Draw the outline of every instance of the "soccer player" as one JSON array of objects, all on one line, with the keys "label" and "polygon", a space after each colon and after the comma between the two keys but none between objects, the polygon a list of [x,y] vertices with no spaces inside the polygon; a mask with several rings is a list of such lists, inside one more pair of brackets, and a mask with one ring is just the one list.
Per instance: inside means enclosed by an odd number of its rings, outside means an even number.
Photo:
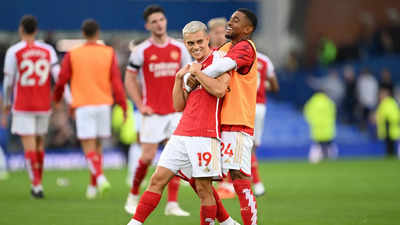
[{"label": "soccer player", "polygon": [[[137,225],[142,224],[159,203],[162,193],[169,180],[178,174],[190,182],[200,199],[201,208],[200,217],[202,225],[212,225],[217,216],[221,224],[237,224],[233,219],[229,217],[211,184],[213,178],[221,177],[221,156],[219,148],[220,121],[221,99],[225,94],[231,77],[226,73],[215,79],[205,76],[200,76],[199,80],[201,85],[189,93],[183,88],[183,76],[191,70],[189,65],[185,65],[176,75],[173,91],[173,104],[176,111],[183,111],[183,115],[177,128],[162,152],[157,168],[151,179],[149,186],[141,198],[134,216],[128,225]],[[199,65],[204,68],[211,64],[219,56],[209,48],[209,38],[206,25],[198,21],[192,21],[185,26],[182,31],[185,44],[190,53]]]},{"label": "soccer player", "polygon": [[[257,224],[257,207],[256,200],[251,189],[251,154],[253,146],[253,139],[255,118],[257,83],[257,62],[255,45],[251,40],[251,35],[255,31],[257,24],[257,18],[254,13],[247,9],[241,8],[234,12],[229,21],[226,28],[226,37],[231,40],[218,49],[219,51],[227,54],[221,59],[217,60],[203,70],[191,70],[191,74],[197,79],[201,75],[216,77],[223,73],[232,70],[231,79],[229,86],[229,92],[226,93],[222,107],[221,120],[223,148],[221,149],[224,174],[229,171],[240,203],[242,219],[245,225],[250,225]],[[194,82],[189,79],[190,84]]]},{"label": "soccer player", "polygon": [[72,50],[65,55],[63,60],[59,79],[54,90],[54,96],[55,102],[59,102],[64,91],[65,84],[70,80],[72,99],[71,106],[75,111],[77,134],[89,165],[90,174],[90,184],[87,189],[86,196],[89,200],[96,197],[98,191],[101,193],[110,188],[110,185],[103,173],[102,166],[102,148],[101,139],[111,136],[111,106],[113,103],[113,94],[117,103],[123,108],[125,116],[127,107],[125,93],[124,91],[115,51],[110,47],[97,43],[100,34],[100,30],[99,26],[95,20],[89,19],[83,22],[82,27],[82,33],[86,40],[85,44]]},{"label": "soccer player", "polygon": [[[43,168],[45,152],[44,150],[45,136],[47,134],[50,114],[51,110],[51,88],[50,73],[56,79],[60,70],[55,50],[49,45],[35,40],[38,24],[36,18],[30,15],[26,15],[21,18],[19,29],[19,33],[21,41],[10,47],[7,51],[4,66],[4,75],[3,88],[4,94],[3,115],[6,119],[12,109],[11,133],[20,135],[25,154],[26,165],[32,186],[31,191],[31,195],[35,198],[44,198],[42,183]],[[12,90],[14,90],[14,97],[11,108],[11,100]]]},{"label": "soccer player", "polygon": [[279,86],[274,69],[274,67],[270,59],[265,55],[257,51],[258,71],[258,80],[256,104],[255,124],[254,129],[254,145],[251,158],[251,170],[254,193],[257,196],[262,196],[265,192],[265,188],[262,182],[259,177],[258,164],[256,156],[256,149],[260,146],[261,142],[262,133],[264,129],[264,122],[266,110],[266,91],[279,92]]},{"label": "soccer player", "polygon": [[[227,42],[228,41],[225,36],[225,28],[227,21],[225,18],[221,17],[219,18],[214,18],[210,20],[209,19],[208,26],[210,38],[210,47],[213,49],[217,49]],[[217,193],[221,199],[231,199],[235,197],[236,196],[231,178],[228,172],[228,175],[222,179],[222,181],[218,183]]]},{"label": "soccer player", "polygon": [[[191,58],[183,43],[177,41],[169,37],[166,30],[167,26],[167,21],[164,11],[160,6],[154,5],[150,5],[144,11],[145,28],[151,33],[150,38],[138,45],[132,53],[126,70],[125,85],[128,95],[133,101],[143,116],[140,128],[140,138],[142,153],[135,172],[132,186],[125,205],[125,209],[130,215],[134,213],[138,203],[140,185],[145,177],[149,166],[154,158],[158,148],[158,144],[171,136],[177,125],[182,114],[175,112],[172,102],[172,92],[176,72],[183,66],[191,62]],[[177,202],[177,197],[179,185],[179,178],[175,177],[169,184],[168,191],[168,202],[165,209],[165,215],[186,216],[191,215],[180,208]],[[142,93],[140,93],[137,80],[139,74],[142,85]]]},{"label": "soccer player", "polygon": [[208,23],[208,26],[210,38],[210,46],[212,49],[216,49],[223,45],[227,40],[225,37],[225,28],[227,21],[225,18],[221,17],[219,18],[215,18],[211,19]]}]

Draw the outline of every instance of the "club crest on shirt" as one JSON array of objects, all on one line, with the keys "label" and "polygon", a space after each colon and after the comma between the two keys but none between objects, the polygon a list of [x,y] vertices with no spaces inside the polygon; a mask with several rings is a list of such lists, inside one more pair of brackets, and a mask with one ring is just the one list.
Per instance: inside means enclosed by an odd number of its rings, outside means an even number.
[{"label": "club crest on shirt", "polygon": [[149,60],[154,61],[158,59],[157,55],[153,54],[152,54],[149,59]]},{"label": "club crest on shirt", "polygon": [[179,57],[179,52],[177,51],[171,51],[170,56],[173,60],[177,60]]}]

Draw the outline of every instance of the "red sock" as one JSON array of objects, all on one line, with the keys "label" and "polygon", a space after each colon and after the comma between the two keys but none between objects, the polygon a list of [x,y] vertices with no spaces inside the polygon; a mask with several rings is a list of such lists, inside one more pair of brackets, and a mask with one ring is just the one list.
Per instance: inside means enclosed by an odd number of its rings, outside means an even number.
[{"label": "red sock", "polygon": [[175,176],[169,181],[168,186],[168,202],[176,202],[178,197],[178,193],[180,182],[180,178],[177,176]]},{"label": "red sock", "polygon": [[[219,196],[214,187],[213,186],[213,191],[214,197],[216,201],[217,212],[216,213],[216,218],[218,221],[219,222],[223,222],[230,217],[229,213],[228,213],[223,205],[221,200]],[[197,191],[195,185],[193,177],[189,182],[189,183],[193,189],[196,193],[197,195]]]},{"label": "red sock", "polygon": [[25,152],[26,165],[30,179],[31,179],[31,183],[35,186],[40,184],[40,174],[38,158],[36,153],[37,152],[28,150],[28,151]]},{"label": "red sock", "polygon": [[213,225],[215,224],[215,220],[217,212],[217,207],[216,205],[208,206],[204,206],[202,205],[200,209],[200,217],[201,221],[200,225]]},{"label": "red sock", "polygon": [[149,165],[144,163],[140,160],[139,160],[137,169],[136,170],[134,177],[133,182],[131,189],[131,193],[134,195],[138,195],[139,193],[140,186],[143,180],[147,173],[147,170]]},{"label": "red sock", "polygon": [[86,156],[88,163],[89,169],[92,175],[93,175],[97,178],[99,176],[103,174],[102,167],[102,155],[94,151],[90,151]]},{"label": "red sock", "polygon": [[244,225],[253,225],[257,224],[257,207],[256,200],[253,194],[251,187],[251,182],[248,180],[234,180],[233,183],[234,187],[239,199],[241,211],[241,214]]},{"label": "red sock", "polygon": [[97,180],[95,175],[91,174],[90,175],[90,185],[93,186],[97,186]]},{"label": "red sock", "polygon": [[251,158],[251,170],[252,180],[253,184],[259,183],[260,181],[258,168],[258,164],[256,156],[256,155],[253,151]]},{"label": "red sock", "polygon": [[223,222],[231,216],[229,214],[224,207],[220,198],[218,194],[214,188],[213,186],[213,192],[216,203],[217,209],[216,218],[220,223]]},{"label": "red sock", "polygon": [[152,213],[157,206],[160,200],[161,196],[161,194],[153,193],[155,192],[145,191],[139,201],[138,206],[134,215],[132,218],[142,223],[144,223],[144,222],[148,216]]},{"label": "red sock", "polygon": [[37,152],[37,157],[39,165],[39,177],[40,183],[41,183],[43,175],[44,163],[45,151],[43,150]]}]

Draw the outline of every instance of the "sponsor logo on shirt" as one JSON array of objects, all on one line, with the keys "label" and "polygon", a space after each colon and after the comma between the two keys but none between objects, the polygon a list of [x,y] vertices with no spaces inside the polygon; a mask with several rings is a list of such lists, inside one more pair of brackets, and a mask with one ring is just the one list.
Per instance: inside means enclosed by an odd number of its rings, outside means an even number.
[{"label": "sponsor logo on shirt", "polygon": [[175,76],[176,72],[179,68],[180,64],[176,62],[172,62],[166,63],[163,62],[159,63],[150,63],[149,66],[149,71],[154,73],[154,77],[160,77]]}]

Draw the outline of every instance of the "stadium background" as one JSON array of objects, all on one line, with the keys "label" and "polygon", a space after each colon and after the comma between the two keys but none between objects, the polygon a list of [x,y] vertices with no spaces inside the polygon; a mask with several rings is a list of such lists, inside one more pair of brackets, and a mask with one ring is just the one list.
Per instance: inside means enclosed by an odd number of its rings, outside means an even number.
[{"label": "stadium background", "polygon": [[[400,96],[400,47],[400,2],[396,0],[339,0],[333,1],[311,0],[150,0],[81,1],[75,0],[64,2],[45,0],[34,1],[16,0],[1,2],[0,27],[0,67],[3,68],[5,51],[12,44],[18,41],[17,29],[20,18],[25,14],[33,14],[38,18],[40,31],[38,38],[56,46],[59,40],[82,38],[79,30],[82,20],[92,17],[98,21],[102,30],[102,39],[116,49],[121,67],[123,72],[129,55],[128,41],[142,39],[148,36],[143,26],[142,11],[146,5],[156,3],[165,7],[170,35],[179,39],[182,26],[193,19],[205,22],[214,17],[229,17],[234,10],[240,7],[246,7],[255,11],[259,17],[260,25],[254,37],[259,50],[267,54],[275,65],[281,90],[278,94],[268,94],[267,113],[261,147],[257,153],[262,162],[260,167],[261,175],[267,186],[267,195],[259,198],[260,224],[305,225],[349,224],[394,225],[400,221],[398,210],[400,183],[398,160],[384,159],[384,146],[376,137],[376,126],[372,119],[361,116],[359,103],[347,104],[351,90],[345,81],[344,69],[352,67],[357,78],[366,67],[379,83],[383,68],[390,70],[396,96]],[[46,168],[84,168],[84,170],[50,170],[45,172],[44,184],[48,200],[34,202],[28,199],[28,180],[25,170],[12,172],[9,180],[0,182],[0,224],[86,224],[125,224],[129,218],[122,210],[128,188],[125,184],[124,155],[116,137],[106,142],[105,166],[112,169],[106,171],[113,186],[111,193],[103,198],[90,202],[84,199],[84,189],[87,182],[86,162],[75,137],[73,122],[68,116],[68,110],[64,109],[53,113],[47,147]],[[304,104],[319,86],[325,86],[336,83],[331,93],[335,98],[338,107],[337,134],[336,142],[339,147],[339,161],[310,165],[305,161],[311,143],[308,127],[302,114]],[[150,219],[149,224],[198,224],[198,204],[193,204],[193,195],[190,188],[182,188],[182,206],[195,216],[185,219],[162,216],[162,206]],[[21,145],[17,137],[10,135],[7,129],[1,129],[0,134],[0,144],[7,150],[9,169],[18,171],[24,167],[24,162]],[[223,202],[236,220],[240,218],[236,199]],[[60,61],[64,52],[58,52]]]},{"label": "stadium background", "polygon": [[[53,44],[60,51],[59,41],[63,39],[71,39],[82,38],[79,29],[82,21],[86,18],[93,18],[99,21],[102,31],[102,39],[116,49],[122,72],[124,70],[129,54],[128,41],[144,39],[148,34],[144,29],[142,14],[143,8],[150,3],[156,3],[164,6],[167,13],[169,34],[180,39],[180,29],[190,20],[200,20],[206,22],[212,18],[222,16],[228,18],[233,10],[242,6],[254,10],[260,18],[260,24],[254,38],[260,51],[266,53],[272,60],[275,65],[282,91],[277,94],[269,94],[268,108],[262,144],[258,154],[261,159],[292,158],[305,158],[311,142],[307,125],[301,113],[303,105],[315,90],[315,86],[329,82],[328,75],[334,73],[334,80],[338,82],[337,90],[330,90],[339,110],[336,142],[339,147],[341,157],[352,156],[381,156],[385,153],[382,144],[376,139],[375,124],[368,118],[362,118],[359,111],[362,106],[356,100],[350,108],[345,104],[348,92],[343,73],[345,67],[353,67],[357,77],[364,68],[368,68],[379,83],[381,71],[385,68],[391,72],[394,86],[400,81],[400,70],[397,65],[399,57],[400,2],[393,0],[377,1],[353,1],[349,3],[343,0],[327,2],[313,0],[303,1],[251,1],[222,0],[212,1],[201,0],[189,1],[182,0],[176,1],[172,0],[150,1],[145,0],[113,1],[100,0],[95,2],[73,0],[66,3],[57,3],[47,0],[43,0],[39,3],[30,1],[12,1],[2,3],[3,12],[0,16],[0,33],[1,65],[7,47],[19,39],[16,31],[20,17],[29,13],[38,17],[40,32],[37,38]],[[68,119],[68,112],[54,112],[48,140],[48,152],[80,152],[74,134],[73,122]],[[1,137],[3,146],[7,146],[11,168],[22,168],[24,159],[20,153],[21,145],[16,137],[3,130]],[[322,51],[330,51],[323,47],[326,39],[333,43],[335,53],[333,58],[322,59]],[[123,160],[122,154],[114,154],[109,159],[119,165]],[[388,33],[393,45],[385,46],[382,36]],[[116,150],[117,140],[113,139],[106,146],[111,150]],[[85,163],[83,158],[78,155],[70,161]],[[63,52],[59,51],[59,58],[62,59]]]}]

